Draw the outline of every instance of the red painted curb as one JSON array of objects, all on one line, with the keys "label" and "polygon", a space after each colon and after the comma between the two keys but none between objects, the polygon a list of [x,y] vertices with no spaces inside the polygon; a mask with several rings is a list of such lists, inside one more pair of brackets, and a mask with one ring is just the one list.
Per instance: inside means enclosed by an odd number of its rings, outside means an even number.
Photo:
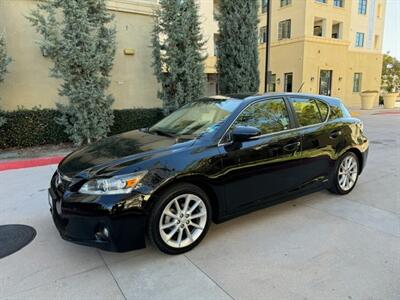
[{"label": "red painted curb", "polygon": [[49,165],[53,164],[57,164],[65,157],[58,156],[55,156],[51,157],[45,157],[29,159],[19,160],[15,160],[0,162],[0,171],[10,170],[14,169],[18,169],[34,167]]}]

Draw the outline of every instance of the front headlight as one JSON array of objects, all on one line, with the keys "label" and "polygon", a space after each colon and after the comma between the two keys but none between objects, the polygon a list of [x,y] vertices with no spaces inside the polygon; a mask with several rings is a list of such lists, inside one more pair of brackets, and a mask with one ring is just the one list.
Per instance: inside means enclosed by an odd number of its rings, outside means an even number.
[{"label": "front headlight", "polygon": [[83,194],[97,195],[126,194],[130,193],[138,184],[147,172],[148,171],[143,171],[130,174],[117,176],[111,178],[101,179],[94,179],[87,182],[80,188],[79,192]]}]

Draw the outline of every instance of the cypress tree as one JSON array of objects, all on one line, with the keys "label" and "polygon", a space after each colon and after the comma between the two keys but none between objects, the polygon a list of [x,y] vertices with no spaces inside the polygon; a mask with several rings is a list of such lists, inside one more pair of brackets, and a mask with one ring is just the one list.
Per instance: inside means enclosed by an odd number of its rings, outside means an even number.
[{"label": "cypress tree", "polygon": [[105,0],[48,0],[38,4],[37,9],[33,11],[28,18],[43,38],[39,45],[44,55],[49,57],[55,63],[51,70],[51,77],[59,78],[62,82],[59,91],[59,96],[68,99],[67,104],[60,102],[56,104],[63,116],[55,121],[66,127],[65,131],[73,142],[78,145],[92,142],[106,136],[113,122],[113,114],[111,107],[114,100],[112,96],[106,92],[110,82],[110,73],[112,69],[115,55],[115,39],[116,31],[114,26],[110,25],[114,16],[107,11]]},{"label": "cypress tree", "polygon": [[[6,43],[4,35],[0,33],[0,84],[3,80],[4,81],[6,73],[7,73],[7,67],[10,62],[11,62],[11,58],[9,57],[8,57],[6,49]],[[0,117],[0,126],[2,126],[5,122],[6,121],[5,118]]]},{"label": "cypress tree", "polygon": [[258,91],[259,87],[258,54],[258,34],[257,30],[258,18],[257,14],[258,10],[258,0],[220,0],[219,14],[217,18],[219,26],[219,37],[217,41],[218,57],[217,68],[219,75],[218,80],[220,92],[223,94],[254,92]]},{"label": "cypress tree", "polygon": [[152,35],[152,49],[154,73],[160,85],[160,89],[158,95],[163,102],[163,106],[166,113],[171,112],[188,103],[204,95],[205,78],[203,61],[207,57],[203,54],[203,47],[205,43],[201,33],[198,11],[198,7],[194,0],[160,0],[160,9],[156,11],[155,24]]}]

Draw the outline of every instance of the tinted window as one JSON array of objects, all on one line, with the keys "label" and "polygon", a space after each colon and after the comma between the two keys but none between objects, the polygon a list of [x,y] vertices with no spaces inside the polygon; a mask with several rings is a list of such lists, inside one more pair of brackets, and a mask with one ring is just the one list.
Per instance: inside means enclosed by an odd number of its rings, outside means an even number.
[{"label": "tinted window", "polygon": [[288,129],[290,123],[288,113],[283,99],[275,99],[269,100],[262,101],[252,104],[243,111],[239,116],[235,122],[234,126],[240,125],[241,126],[252,126],[257,128],[261,130],[262,134],[266,134],[280,131]]},{"label": "tinted window", "polygon": [[317,100],[315,100],[318,106],[320,114],[321,114],[322,121],[325,121],[327,119],[329,111],[329,108],[327,104],[321,101]]},{"label": "tinted window", "polygon": [[329,119],[331,120],[346,117],[351,117],[351,115],[347,109],[343,104],[341,102],[339,106],[331,106],[331,111]]},{"label": "tinted window", "polygon": [[313,99],[301,98],[291,98],[291,102],[295,111],[298,121],[300,126],[307,126],[320,123],[326,120],[329,110],[326,104],[322,102]]}]

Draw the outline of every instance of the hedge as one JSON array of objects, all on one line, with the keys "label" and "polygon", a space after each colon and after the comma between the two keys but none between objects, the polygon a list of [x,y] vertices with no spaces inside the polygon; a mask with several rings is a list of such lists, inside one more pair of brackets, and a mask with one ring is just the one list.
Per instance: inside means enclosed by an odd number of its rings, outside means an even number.
[{"label": "hedge", "polygon": [[[63,127],[55,122],[55,118],[61,114],[55,109],[21,109],[9,112],[1,111],[0,116],[6,117],[6,123],[0,127],[0,149],[19,147],[21,148],[49,144],[58,144],[70,141]],[[111,128],[110,136],[112,135],[127,131],[151,126],[161,119],[163,116],[162,110],[157,108],[152,109],[132,109],[114,110],[114,124]]]}]

